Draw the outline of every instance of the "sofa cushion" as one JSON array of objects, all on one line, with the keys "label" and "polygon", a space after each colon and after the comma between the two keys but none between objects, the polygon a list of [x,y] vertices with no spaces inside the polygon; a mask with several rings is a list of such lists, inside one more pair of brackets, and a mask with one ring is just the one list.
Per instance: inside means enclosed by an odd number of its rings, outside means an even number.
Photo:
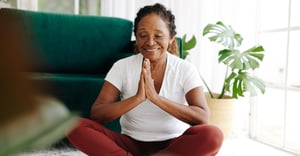
[{"label": "sofa cushion", "polygon": [[[42,86],[41,91],[45,94],[51,95],[64,102],[64,103],[69,110],[73,112],[78,112],[81,117],[90,118],[90,109],[98,94],[101,88],[104,81],[104,77],[100,75],[87,75],[67,74],[63,74],[41,73],[30,73],[30,79],[34,81],[38,86]],[[118,119],[110,123],[104,125],[112,130],[120,132],[120,127]]]},{"label": "sofa cushion", "polygon": [[102,86],[104,80],[102,76],[87,75],[67,74],[63,74],[41,73],[34,73],[30,75],[30,79],[34,81],[44,94],[49,94],[64,102],[65,105],[72,111],[79,112],[82,117],[89,117],[90,108],[92,104],[95,100]]}]

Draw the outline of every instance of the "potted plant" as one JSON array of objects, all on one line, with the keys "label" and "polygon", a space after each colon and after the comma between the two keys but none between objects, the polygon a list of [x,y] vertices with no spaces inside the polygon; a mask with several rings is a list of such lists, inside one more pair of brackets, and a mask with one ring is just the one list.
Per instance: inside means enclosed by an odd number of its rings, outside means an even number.
[{"label": "potted plant", "polygon": [[[231,97],[234,98],[243,97],[245,92],[248,92],[252,96],[256,96],[258,89],[261,93],[265,93],[265,85],[263,81],[256,76],[252,75],[252,71],[258,68],[264,57],[264,48],[260,45],[256,45],[244,51],[237,49],[242,43],[243,39],[240,34],[236,33],[230,25],[226,25],[219,21],[215,24],[209,24],[204,28],[203,32],[203,36],[208,36],[209,40],[223,45],[225,48],[219,51],[218,56],[218,62],[226,65],[226,71],[222,89],[218,98],[223,98],[226,92],[231,93]],[[214,98],[214,97],[210,89],[206,86],[208,90],[211,97]]]},{"label": "potted plant", "polygon": [[[260,92],[263,94],[265,91],[265,85],[264,81],[254,75],[253,76],[253,71],[258,68],[264,57],[264,48],[260,45],[256,45],[244,51],[237,49],[241,46],[243,39],[241,35],[235,32],[231,26],[223,24],[220,20],[215,24],[208,24],[203,30],[203,36],[208,37],[209,40],[218,44],[221,44],[224,48],[218,51],[218,62],[224,64],[226,68],[222,89],[219,93],[213,93],[202,76],[201,77],[207,89],[208,93],[206,97],[211,111],[211,123],[218,125],[222,129],[225,134],[225,138],[229,136],[232,130],[232,124],[234,109],[234,104],[239,97],[244,97],[246,92],[251,96],[256,96]],[[184,58],[188,55],[188,51],[193,48],[196,44],[196,40],[194,36],[188,42],[186,39],[186,34],[183,37],[183,52],[187,54],[182,58]],[[226,119],[229,120],[225,122],[218,119],[222,120]],[[223,125],[227,122],[230,125]]]}]

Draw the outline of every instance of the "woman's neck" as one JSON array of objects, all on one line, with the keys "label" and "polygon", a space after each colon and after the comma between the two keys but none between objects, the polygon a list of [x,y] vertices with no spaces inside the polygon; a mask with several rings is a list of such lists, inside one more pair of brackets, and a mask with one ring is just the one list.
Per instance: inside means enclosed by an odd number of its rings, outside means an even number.
[{"label": "woman's neck", "polygon": [[167,61],[167,55],[164,56],[166,57],[163,57],[156,61],[150,61],[151,69],[151,71],[154,71],[164,69],[166,65]]}]

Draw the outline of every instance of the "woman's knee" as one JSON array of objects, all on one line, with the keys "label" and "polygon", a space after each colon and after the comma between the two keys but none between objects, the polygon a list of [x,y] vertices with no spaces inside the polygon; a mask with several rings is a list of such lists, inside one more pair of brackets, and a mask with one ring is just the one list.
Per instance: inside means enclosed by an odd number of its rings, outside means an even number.
[{"label": "woman's knee", "polygon": [[75,137],[82,135],[81,133],[84,133],[84,129],[90,128],[95,129],[101,129],[102,125],[101,125],[96,122],[89,119],[83,118],[79,118],[76,124],[72,129],[67,132],[67,137],[69,140],[73,138],[77,138]]},{"label": "woman's knee", "polygon": [[68,139],[73,138],[73,136],[77,136],[75,135],[77,134],[79,129],[83,126],[86,125],[88,119],[80,118],[79,118],[74,126],[75,127],[73,127],[67,131],[66,135]]},{"label": "woman's knee", "polygon": [[194,134],[200,140],[210,144],[212,146],[216,147],[220,147],[222,145],[223,141],[224,138],[223,133],[219,128],[213,125],[206,124],[204,125],[199,125],[193,126],[188,129],[187,133]]}]

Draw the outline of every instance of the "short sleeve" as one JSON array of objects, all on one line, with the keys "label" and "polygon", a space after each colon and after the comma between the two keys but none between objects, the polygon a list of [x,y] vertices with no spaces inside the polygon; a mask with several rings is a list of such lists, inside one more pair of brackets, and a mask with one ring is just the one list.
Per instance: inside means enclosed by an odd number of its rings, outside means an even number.
[{"label": "short sleeve", "polygon": [[184,92],[185,94],[189,92],[191,90],[195,88],[203,85],[198,71],[194,65],[190,63],[186,63],[188,64],[185,64],[185,68],[183,70],[183,82]]},{"label": "short sleeve", "polygon": [[121,91],[122,87],[122,79],[123,81],[122,75],[125,76],[123,75],[125,74],[121,74],[123,70],[122,67],[121,62],[119,61],[117,62],[115,62],[107,74],[105,78],[105,80],[109,82],[113,85],[120,91]]}]

